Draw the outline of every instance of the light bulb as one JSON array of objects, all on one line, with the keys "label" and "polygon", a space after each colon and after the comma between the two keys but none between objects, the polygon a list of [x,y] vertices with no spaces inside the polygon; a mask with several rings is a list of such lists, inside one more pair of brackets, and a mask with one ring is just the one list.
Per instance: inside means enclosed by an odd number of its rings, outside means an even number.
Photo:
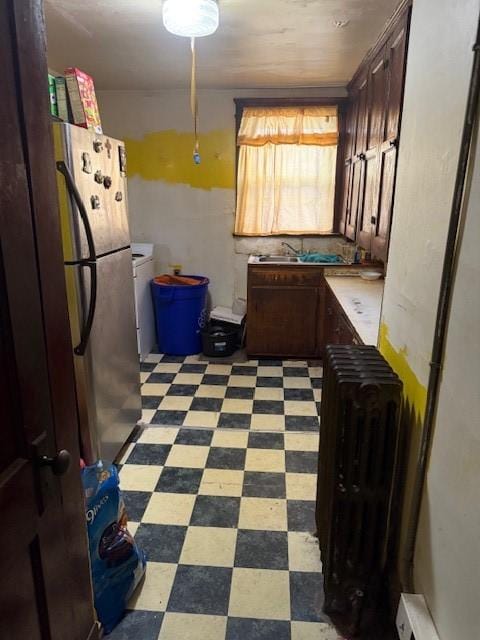
[{"label": "light bulb", "polygon": [[187,37],[201,37],[213,34],[217,30],[219,23],[219,8],[216,0],[164,0],[162,10],[164,27],[170,32],[176,35]]}]

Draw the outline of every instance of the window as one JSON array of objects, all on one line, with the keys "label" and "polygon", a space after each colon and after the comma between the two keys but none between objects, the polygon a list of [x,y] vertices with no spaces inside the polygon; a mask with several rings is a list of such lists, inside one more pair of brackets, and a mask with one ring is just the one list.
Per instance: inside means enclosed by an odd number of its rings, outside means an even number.
[{"label": "window", "polygon": [[248,107],[244,109],[237,140],[239,146],[235,235],[255,236],[313,234],[330,233],[333,229],[336,162],[338,138],[337,106],[307,106],[303,107]]}]

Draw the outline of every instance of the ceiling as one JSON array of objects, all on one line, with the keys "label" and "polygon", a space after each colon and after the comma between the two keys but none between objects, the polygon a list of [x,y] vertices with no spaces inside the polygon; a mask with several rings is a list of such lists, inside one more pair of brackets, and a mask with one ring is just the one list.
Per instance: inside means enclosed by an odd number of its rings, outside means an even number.
[{"label": "ceiling", "polygon": [[[230,88],[313,87],[345,85],[395,9],[400,0],[220,0],[220,27],[214,35],[197,41],[198,81],[200,87]],[[47,25],[47,43],[50,68],[60,72],[69,66],[77,66],[94,76],[97,89],[143,89],[182,88],[188,86],[190,79],[190,53],[188,40],[169,34],[162,25],[161,0],[44,0]],[[333,23],[338,20],[349,21],[347,27],[337,28]]]}]

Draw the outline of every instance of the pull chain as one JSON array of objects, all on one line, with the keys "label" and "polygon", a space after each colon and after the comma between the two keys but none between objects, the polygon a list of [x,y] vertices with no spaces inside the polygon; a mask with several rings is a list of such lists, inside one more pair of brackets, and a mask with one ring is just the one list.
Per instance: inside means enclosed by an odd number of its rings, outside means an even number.
[{"label": "pull chain", "polygon": [[193,159],[195,164],[200,164],[201,160],[199,150],[198,127],[198,101],[196,87],[196,56],[195,39],[193,36],[191,39],[192,62],[191,77],[191,110],[193,119],[194,131],[194,144]]}]

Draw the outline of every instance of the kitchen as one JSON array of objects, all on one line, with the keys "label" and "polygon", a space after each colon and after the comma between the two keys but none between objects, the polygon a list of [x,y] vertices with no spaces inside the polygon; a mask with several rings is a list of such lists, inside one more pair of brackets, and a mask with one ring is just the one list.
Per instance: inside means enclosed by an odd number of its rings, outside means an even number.
[{"label": "kitchen", "polygon": [[[218,27],[206,37],[179,37],[160,3],[121,4],[45,0],[47,70],[56,78],[72,67],[93,77],[101,129],[88,131],[54,117],[48,125],[54,132],[56,171],[70,322],[72,330],[81,457],[90,466],[100,458],[117,465],[128,517],[128,531],[148,557],[145,578],[126,605],[127,613],[111,633],[111,638],[278,638],[353,637],[353,627],[343,627],[323,601],[322,568],[315,532],[319,423],[332,345],[375,350],[402,388],[396,464],[391,464],[388,540],[391,550],[376,621],[367,637],[394,637],[399,594],[419,594],[426,627],[434,637],[471,637],[476,624],[470,604],[478,571],[467,559],[474,552],[478,518],[471,513],[454,471],[478,451],[478,392],[472,384],[479,366],[475,329],[479,303],[471,288],[480,267],[475,252],[476,138],[466,139],[463,126],[469,91],[479,2],[468,0],[462,8],[442,0],[343,2],[334,7],[327,2],[204,3],[218,12]],[[239,311],[244,349],[222,358],[160,348],[155,330],[159,312],[149,292],[153,276],[208,278],[207,310]],[[478,468],[467,464],[465,482],[472,492],[478,481]],[[449,309],[450,323],[438,324],[446,309],[438,305],[440,289]],[[461,223],[450,243],[454,204]],[[329,566],[322,549],[327,601]],[[397,614],[410,618],[408,596]],[[68,444],[73,461],[78,444]],[[108,210],[109,220],[92,214]],[[11,9],[20,26],[20,8]]]}]

